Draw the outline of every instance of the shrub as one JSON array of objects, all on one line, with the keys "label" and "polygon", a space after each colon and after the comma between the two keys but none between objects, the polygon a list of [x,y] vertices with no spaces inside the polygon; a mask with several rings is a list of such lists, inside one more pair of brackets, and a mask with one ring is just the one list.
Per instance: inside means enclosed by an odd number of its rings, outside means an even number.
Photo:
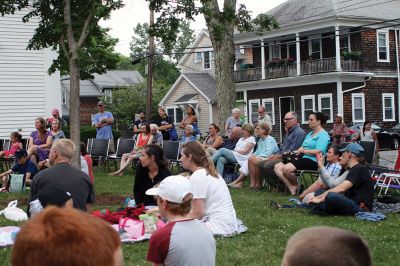
[{"label": "shrub", "polygon": [[[81,139],[82,142],[87,143],[87,140],[90,138],[95,138],[96,136],[96,128],[93,126],[85,126],[81,125],[80,129]],[[121,132],[117,131],[113,129],[114,142],[116,143],[117,139],[121,137]],[[66,126],[62,128],[67,138],[71,137],[70,136],[70,130],[69,126]]]}]

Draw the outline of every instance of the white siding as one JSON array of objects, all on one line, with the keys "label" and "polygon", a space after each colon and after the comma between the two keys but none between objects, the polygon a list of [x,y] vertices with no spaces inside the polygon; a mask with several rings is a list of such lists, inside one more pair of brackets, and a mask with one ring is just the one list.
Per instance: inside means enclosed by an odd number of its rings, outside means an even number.
[{"label": "white siding", "polygon": [[189,94],[193,94],[197,93],[199,95],[193,100],[197,100],[200,107],[200,111],[197,115],[199,129],[204,137],[206,131],[208,131],[208,126],[210,122],[209,119],[209,111],[210,113],[208,101],[194,88],[184,78],[177,86],[170,96],[165,100],[164,105],[165,107],[169,107],[176,106],[175,103],[176,100],[184,95]]},{"label": "white siding", "polygon": [[[196,73],[201,72],[208,73],[214,77],[215,77],[215,67],[214,60],[211,60],[211,69],[205,70],[203,68],[203,62],[195,62],[195,53],[191,53],[184,62],[182,62],[181,68],[181,72],[184,73],[191,73],[195,72]],[[203,34],[197,46],[198,47],[205,47],[203,48],[194,48],[194,52],[212,51],[213,50],[211,40],[206,34]]]},{"label": "white siding", "polygon": [[21,19],[23,15],[20,11],[14,15],[0,17],[0,127],[0,138],[8,138],[10,132],[22,129],[23,136],[27,137],[34,128],[34,118],[38,116],[49,117],[52,108],[61,108],[61,100],[60,77],[58,72],[50,76],[46,73],[56,53],[48,49],[39,51],[35,50],[26,50],[27,45],[32,36],[38,22],[32,21],[28,23],[23,23]]}]

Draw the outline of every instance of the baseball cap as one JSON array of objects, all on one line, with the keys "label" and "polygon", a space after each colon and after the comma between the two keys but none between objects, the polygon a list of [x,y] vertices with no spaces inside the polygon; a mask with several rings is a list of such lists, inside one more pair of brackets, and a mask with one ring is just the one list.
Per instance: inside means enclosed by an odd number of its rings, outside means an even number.
[{"label": "baseball cap", "polygon": [[59,110],[55,108],[55,109],[52,110],[52,115],[54,115],[59,114]]},{"label": "baseball cap", "polygon": [[179,175],[170,176],[161,181],[160,186],[152,188],[146,191],[146,195],[158,196],[171,202],[179,204],[183,202],[183,198],[189,193],[191,193],[191,186],[189,181],[186,177]]},{"label": "baseball cap", "polygon": [[48,189],[39,191],[37,197],[44,208],[49,205],[54,205],[60,207],[62,207],[69,199],[73,199],[70,193],[66,191],[60,189],[54,188],[50,188]]},{"label": "baseball cap", "polygon": [[28,154],[26,150],[24,149],[19,149],[21,150],[17,150],[15,153],[15,157],[18,159],[22,158],[23,157],[28,156]]},{"label": "baseball cap", "polygon": [[340,149],[340,152],[345,152],[347,151],[352,153],[356,155],[362,155],[364,154],[364,150],[362,146],[356,143],[350,143],[344,148]]}]

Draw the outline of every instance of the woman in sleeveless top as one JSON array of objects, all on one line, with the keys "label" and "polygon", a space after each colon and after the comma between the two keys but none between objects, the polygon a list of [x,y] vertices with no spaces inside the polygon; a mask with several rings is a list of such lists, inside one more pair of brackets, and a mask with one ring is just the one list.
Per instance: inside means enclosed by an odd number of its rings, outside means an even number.
[{"label": "woman in sleeveless top", "polygon": [[222,137],[218,134],[220,130],[220,127],[215,123],[211,123],[209,126],[209,134],[205,139],[203,142],[203,146],[206,150],[206,152],[208,156],[213,156],[210,154],[214,154],[223,144],[223,140]]},{"label": "woman in sleeveless top", "polygon": [[28,154],[28,158],[36,164],[41,161],[48,159],[50,148],[52,144],[52,136],[50,132],[46,130],[46,123],[43,117],[39,117],[35,119],[35,125],[36,131],[32,132],[29,138],[29,142],[28,147],[29,147]]},{"label": "woman in sleeveless top", "polygon": [[369,121],[365,121],[362,129],[351,141],[364,141],[375,142],[375,152],[372,164],[378,165],[379,163],[379,155],[378,153],[379,149],[379,145],[377,136],[376,132],[372,129],[372,123]]},{"label": "woman in sleeveless top", "polygon": [[179,128],[184,129],[188,125],[192,125],[194,129],[195,135],[201,134],[200,133],[198,126],[198,122],[194,108],[190,105],[189,104],[186,108],[186,112],[187,116],[180,122],[179,127]]},{"label": "woman in sleeveless top", "polygon": [[150,125],[147,123],[142,123],[140,127],[141,132],[138,135],[135,147],[130,153],[126,153],[122,155],[121,164],[120,163],[120,168],[117,172],[110,173],[110,175],[117,176],[123,176],[124,170],[126,170],[130,165],[133,160],[138,159],[141,155],[141,151],[145,145],[150,144],[151,144],[153,140],[153,136],[151,133],[150,129]]}]

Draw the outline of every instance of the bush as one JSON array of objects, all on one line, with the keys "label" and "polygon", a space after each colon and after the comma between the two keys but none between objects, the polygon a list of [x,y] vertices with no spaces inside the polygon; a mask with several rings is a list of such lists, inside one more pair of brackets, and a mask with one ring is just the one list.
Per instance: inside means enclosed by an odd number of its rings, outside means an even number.
[{"label": "bush", "polygon": [[[80,131],[81,136],[80,138],[82,142],[87,143],[87,140],[90,138],[95,138],[96,136],[96,128],[93,126],[81,126]],[[113,129],[114,143],[116,143],[117,139],[121,137],[121,132],[117,131]],[[70,136],[70,130],[69,126],[66,126],[62,128],[67,138],[71,137]]]}]

